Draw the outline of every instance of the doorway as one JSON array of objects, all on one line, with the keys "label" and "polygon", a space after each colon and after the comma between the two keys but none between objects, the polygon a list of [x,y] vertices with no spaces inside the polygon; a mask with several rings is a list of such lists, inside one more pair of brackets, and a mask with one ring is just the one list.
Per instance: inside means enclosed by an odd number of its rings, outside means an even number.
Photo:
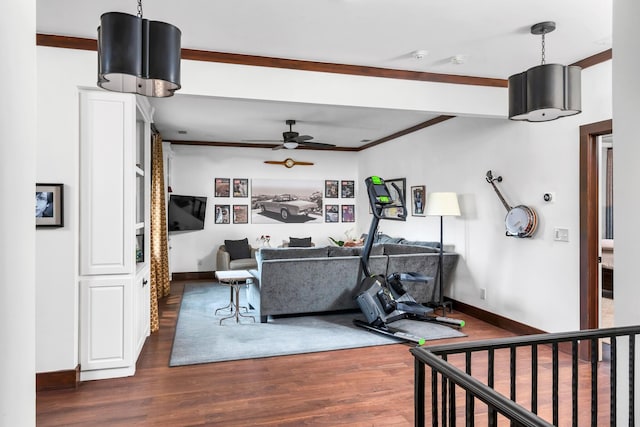
[{"label": "doorway", "polygon": [[[580,330],[597,329],[600,325],[599,313],[600,309],[599,273],[600,240],[599,203],[599,137],[613,133],[612,119],[581,126],[579,151],[580,163],[580,301]],[[590,359],[590,348],[588,343],[581,343],[579,350],[581,359]]]}]

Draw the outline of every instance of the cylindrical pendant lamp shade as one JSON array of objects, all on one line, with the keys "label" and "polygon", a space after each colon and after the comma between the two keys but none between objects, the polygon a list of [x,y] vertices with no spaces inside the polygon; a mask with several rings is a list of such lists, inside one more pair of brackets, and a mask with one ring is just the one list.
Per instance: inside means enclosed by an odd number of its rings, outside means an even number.
[{"label": "cylindrical pendant lamp shade", "polygon": [[145,96],[164,97],[170,96],[181,87],[180,80],[181,32],[177,27],[163,22],[151,21],[135,16],[118,12],[110,12],[101,15],[101,24],[98,30],[98,86],[112,91],[141,94]]},{"label": "cylindrical pendant lamp shade", "polygon": [[509,77],[509,118],[513,120],[524,120],[532,122],[550,121],[562,117],[581,113],[581,68],[577,66],[565,66],[558,64],[544,64],[531,68],[524,72]]},{"label": "cylindrical pendant lamp shade", "polygon": [[[148,27],[147,61],[148,67],[146,71],[146,79],[153,82],[153,87],[148,89],[153,90],[153,94],[147,94],[147,96],[171,96],[174,92],[180,88],[181,31],[176,27],[163,22],[155,21],[147,21]],[[143,73],[145,67],[143,63]]]},{"label": "cylindrical pendant lamp shade", "polygon": [[116,12],[112,12],[101,15],[101,24],[98,28],[98,85],[105,89],[119,92],[136,93],[138,80],[142,77],[142,54],[143,42],[142,19],[132,15]]}]

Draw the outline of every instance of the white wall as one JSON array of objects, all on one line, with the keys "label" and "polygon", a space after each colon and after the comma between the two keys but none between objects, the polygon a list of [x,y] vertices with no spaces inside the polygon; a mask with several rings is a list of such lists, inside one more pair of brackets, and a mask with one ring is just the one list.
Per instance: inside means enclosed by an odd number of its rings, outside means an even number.
[{"label": "white wall", "polygon": [[[78,365],[78,254],[79,134],[79,108],[78,87],[95,87],[95,68],[96,52],[90,52],[37,47],[38,103],[38,140],[36,160],[37,182],[64,183],[64,228],[39,229],[36,235],[36,341],[37,345],[36,362],[37,372],[43,372],[72,369]],[[62,50],[64,57],[58,56]]]},{"label": "white wall", "polygon": [[[540,329],[551,331],[579,330],[579,125],[611,118],[610,86],[611,82],[611,62],[606,62],[583,71],[583,114],[550,122],[530,124],[499,119],[467,118],[459,117],[406,136],[399,140],[364,151],[358,160],[361,178],[374,174],[387,178],[407,177],[407,186],[426,185],[427,193],[434,191],[453,191],[459,194],[462,216],[444,218],[444,243],[452,245],[461,256],[451,288],[444,293],[455,299]],[[484,179],[488,170],[503,177],[503,182],[497,184],[510,206],[523,204],[533,207],[539,215],[539,226],[533,238],[521,239],[505,236],[504,221],[506,211],[492,188]],[[408,217],[406,224],[390,221],[382,222],[380,226],[385,233],[413,239],[439,240],[439,217]],[[553,227],[569,228],[569,243],[553,242]],[[544,203],[542,195],[547,192],[556,192],[556,200],[552,203]],[[486,289],[486,300],[480,300],[480,288]],[[366,215],[361,208],[358,215]]]},{"label": "white wall", "polygon": [[[640,29],[636,23],[640,14],[640,3],[634,0],[616,0],[613,4],[613,47],[614,51],[613,64],[613,121],[615,145],[614,156],[614,191],[615,209],[614,213],[615,259],[615,326],[640,325],[640,312],[637,307],[640,296],[640,286],[638,286],[638,243],[640,232],[636,226],[640,202],[638,194],[640,147],[638,143],[638,118],[640,114],[640,82],[636,73],[640,65]],[[628,402],[628,388],[623,374],[628,363],[628,346],[624,342],[619,345],[618,410],[619,425],[627,425]],[[635,424],[640,424],[640,397],[637,387],[639,380],[636,367]],[[640,365],[640,355],[636,351],[635,366]]]},{"label": "white wall", "polygon": [[[275,151],[268,149],[225,148],[173,145],[171,163],[171,184],[174,194],[209,197],[204,230],[170,233],[171,272],[213,271],[217,268],[215,259],[217,248],[226,240],[248,238],[250,244],[257,248],[262,244],[255,240],[266,233],[272,237],[271,244],[274,248],[290,237],[310,237],[317,246],[330,244],[328,237],[344,240],[346,230],[352,229],[358,237],[361,233],[358,223],[256,224],[214,224],[214,204],[251,204],[251,198],[214,198],[214,178],[249,178],[249,184],[261,179],[292,180],[315,180],[323,184],[326,179],[356,181],[356,195],[359,191],[358,184],[356,153],[336,153],[303,150],[291,151]],[[290,169],[280,165],[264,164],[264,160],[283,161],[287,156],[299,161],[313,162],[314,166],[295,166]],[[347,198],[325,199],[327,204],[355,204],[355,199]]]},{"label": "white wall", "polygon": [[0,340],[2,344],[0,370],[0,426],[35,426],[35,233],[34,202],[36,127],[32,125],[36,120],[36,53],[34,40],[35,26],[35,0],[11,0],[3,3],[0,19],[0,42],[3,54],[3,62],[0,68],[0,81],[4,82],[3,94],[0,98],[0,126],[3,132],[3,140],[0,144],[0,191],[3,196],[3,204],[0,215]]}]

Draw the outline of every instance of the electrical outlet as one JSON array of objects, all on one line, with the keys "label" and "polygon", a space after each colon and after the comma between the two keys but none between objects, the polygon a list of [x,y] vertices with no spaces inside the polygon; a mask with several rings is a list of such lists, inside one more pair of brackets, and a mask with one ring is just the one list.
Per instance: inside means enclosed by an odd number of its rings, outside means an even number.
[{"label": "electrical outlet", "polygon": [[486,300],[486,290],[485,288],[481,288],[480,291],[480,299],[482,300]]}]

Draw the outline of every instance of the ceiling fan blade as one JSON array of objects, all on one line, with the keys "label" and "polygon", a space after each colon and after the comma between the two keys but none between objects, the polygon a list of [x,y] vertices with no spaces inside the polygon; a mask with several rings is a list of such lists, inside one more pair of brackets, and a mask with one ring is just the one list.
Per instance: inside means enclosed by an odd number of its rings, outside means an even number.
[{"label": "ceiling fan blade", "polygon": [[280,140],[275,140],[257,139],[243,139],[242,142],[255,142],[274,143],[281,143],[284,141]]},{"label": "ceiling fan blade", "polygon": [[299,144],[302,146],[306,147],[323,148],[331,148],[337,146],[334,144],[323,143],[317,142],[300,142]]},{"label": "ceiling fan blade", "polygon": [[281,144],[276,146],[275,146],[271,149],[274,150],[279,150],[285,148],[283,144]]},{"label": "ceiling fan blade", "polygon": [[299,142],[304,142],[313,139],[313,137],[309,135],[300,135],[294,138],[291,138],[292,141]]}]

